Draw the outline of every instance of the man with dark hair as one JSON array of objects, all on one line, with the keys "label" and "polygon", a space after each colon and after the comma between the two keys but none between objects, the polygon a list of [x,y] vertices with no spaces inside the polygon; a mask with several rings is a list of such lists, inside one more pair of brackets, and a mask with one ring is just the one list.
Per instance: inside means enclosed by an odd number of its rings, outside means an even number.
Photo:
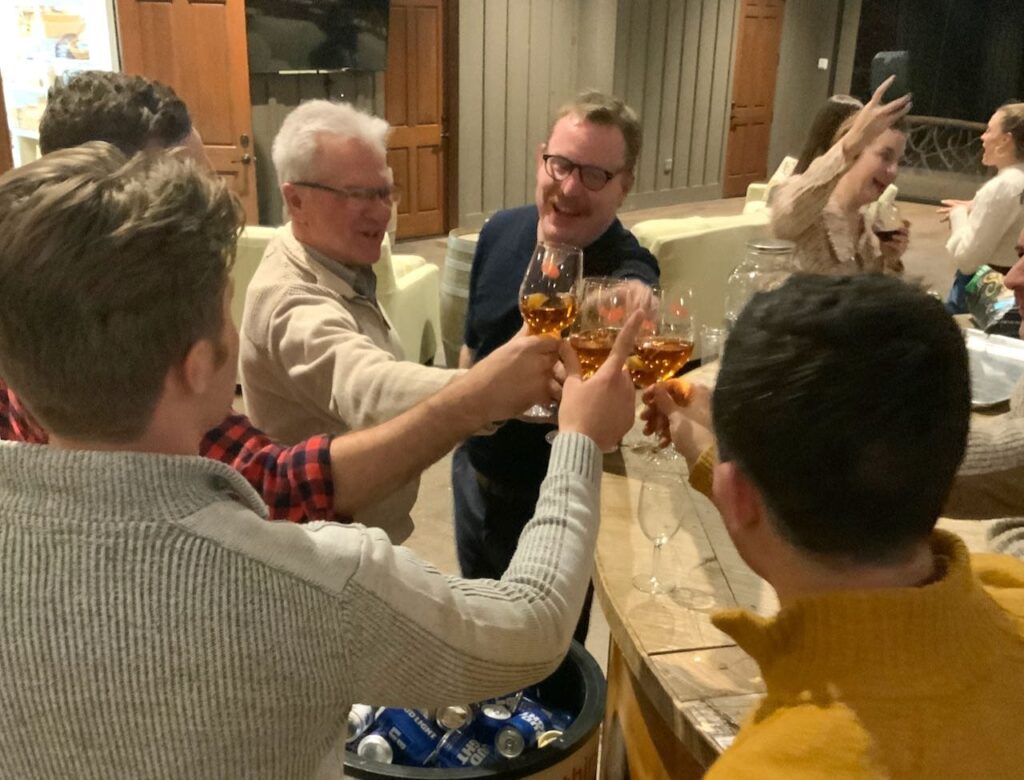
[{"label": "man with dark hair", "polygon": [[[1024,564],[1008,556],[970,555],[961,539],[934,527],[966,445],[970,408],[969,374],[963,336],[940,302],[897,280],[876,275],[841,278],[798,274],[777,290],[756,296],[740,315],[726,345],[713,396],[714,438],[700,423],[707,419],[706,394],[695,393],[688,407],[676,405],[663,384],[647,394],[654,408],[644,413],[652,427],[673,440],[691,465],[691,483],[713,496],[730,537],[745,562],[777,591],[781,612],[769,620],[736,608],[716,614],[713,622],[759,662],[768,694],[707,777],[1014,777],[1019,774],[1018,725],[1024,713]],[[718,459],[702,445],[717,439]]]},{"label": "man with dark hair", "polygon": [[[265,506],[246,481],[222,463],[193,455],[202,434],[221,417],[235,387],[238,336],[230,316],[229,266],[243,213],[225,183],[170,155],[125,156],[108,144],[98,142],[54,153],[0,177],[0,368],[51,433],[50,446],[0,443],[0,772],[4,778],[103,777],[342,777],[347,709],[355,700],[418,707],[478,700],[538,682],[562,662],[589,578],[598,528],[601,449],[612,447],[633,421],[633,389],[623,365],[640,325],[638,316],[628,323],[603,369],[583,383],[572,350],[551,339],[523,337],[557,346],[568,366],[558,435],[534,522],[524,531],[520,553],[501,582],[470,582],[446,575],[390,542],[380,529],[323,522],[304,525],[264,522]],[[435,410],[450,404],[470,419],[490,405],[494,376],[487,359],[427,401],[377,428],[340,438],[371,441],[369,469],[402,456],[402,441],[385,445],[390,428],[413,428],[429,439],[449,424]]]},{"label": "man with dark hair", "polygon": [[[458,409],[439,406],[434,412],[449,424],[430,437],[409,429],[392,433],[410,439],[394,458],[367,461],[363,440],[316,434],[288,448],[277,444],[252,425],[247,416],[231,413],[201,439],[199,453],[232,466],[264,497],[272,518],[296,521],[349,517],[401,485],[394,474],[409,480],[466,437],[503,416],[525,408],[542,393],[546,397],[550,367],[556,359],[555,346],[534,341],[529,348],[514,343],[493,365],[497,381],[488,397],[495,405],[480,417],[468,417]],[[85,70],[52,87],[40,127],[40,143],[46,153],[92,140],[107,140],[129,156],[142,151],[182,147],[187,155],[204,166],[209,164],[184,104],[169,87],[134,75]],[[49,435],[0,377],[0,439],[46,444]],[[408,535],[409,526],[406,515],[380,519],[398,538]]]},{"label": "man with dark hair", "polygon": [[[474,257],[460,366],[469,366],[508,341],[523,326],[517,293],[537,240],[573,245],[583,249],[583,273],[587,276],[612,276],[644,289],[658,280],[658,262],[619,221],[616,215],[632,186],[643,135],[637,114],[617,98],[598,92],[585,92],[558,110],[547,139],[537,150],[535,204],[498,212],[482,228]],[[551,426],[512,419],[492,436],[471,438],[454,453],[452,475],[457,547],[462,574],[474,577],[498,577],[505,570],[514,551],[521,528],[532,514],[550,450],[544,439]],[[589,613],[589,598],[576,637],[585,638]]]},{"label": "man with dark hair", "polygon": [[130,156],[144,150],[184,146],[198,159],[205,160],[201,139],[193,125],[186,105],[169,86],[142,77],[117,72],[97,71],[83,71],[71,74],[51,87],[39,130],[40,148],[43,154],[95,140],[108,141]]}]

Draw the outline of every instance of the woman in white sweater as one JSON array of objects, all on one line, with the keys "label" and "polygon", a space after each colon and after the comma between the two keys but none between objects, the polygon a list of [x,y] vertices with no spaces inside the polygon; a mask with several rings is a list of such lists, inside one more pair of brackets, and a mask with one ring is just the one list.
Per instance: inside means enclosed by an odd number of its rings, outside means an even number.
[{"label": "woman in white sweater", "polygon": [[982,163],[995,168],[998,174],[980,188],[972,201],[943,200],[939,213],[948,218],[951,231],[946,247],[957,262],[957,270],[947,307],[964,312],[963,288],[981,264],[987,264],[1005,274],[1016,260],[1014,248],[1017,236],[1024,227],[1024,103],[1008,103],[997,110],[991,117],[981,138],[983,150]]}]

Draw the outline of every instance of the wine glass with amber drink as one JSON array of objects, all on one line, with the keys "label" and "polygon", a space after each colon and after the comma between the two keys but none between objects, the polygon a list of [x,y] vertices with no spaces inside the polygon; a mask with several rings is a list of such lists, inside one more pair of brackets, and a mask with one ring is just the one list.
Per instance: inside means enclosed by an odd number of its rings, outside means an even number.
[{"label": "wine glass with amber drink", "polygon": [[652,292],[653,299],[651,315],[643,323],[627,365],[636,388],[643,389],[672,377],[685,366],[694,350],[694,327],[691,313],[692,293],[687,287],[653,287]]},{"label": "wine glass with amber drink", "polygon": [[[519,307],[524,321],[532,335],[547,335],[559,337],[574,322],[577,311],[577,288],[582,274],[583,254],[581,248],[541,241],[537,244],[526,271],[520,288]],[[550,407],[535,404],[523,416],[543,421],[552,419],[554,415]]]},{"label": "wine glass with amber drink", "polygon": [[588,277],[583,280],[579,300],[578,312],[569,339],[580,364],[582,378],[586,379],[593,375],[608,357],[618,334],[628,314],[627,291],[621,280],[607,277]]},{"label": "wine glass with amber drink", "polygon": [[[649,316],[644,320],[634,346],[634,350],[627,361],[627,366],[635,387],[644,389],[654,384],[671,378],[684,367],[694,351],[694,324],[691,312],[693,294],[689,288],[678,286],[652,287],[652,302]],[[657,455],[657,447],[652,440],[643,440],[632,449],[648,452],[652,457]]]}]

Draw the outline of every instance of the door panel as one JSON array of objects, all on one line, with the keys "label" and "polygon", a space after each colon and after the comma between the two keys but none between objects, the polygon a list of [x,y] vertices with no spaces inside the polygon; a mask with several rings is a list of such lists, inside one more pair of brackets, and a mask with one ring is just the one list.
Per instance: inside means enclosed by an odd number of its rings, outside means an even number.
[{"label": "door panel", "polygon": [[243,0],[117,0],[118,24],[124,70],[166,83],[185,101],[214,169],[226,179],[244,203],[248,223],[258,222],[254,160],[251,143],[252,128]]},{"label": "door panel", "polygon": [[728,144],[723,192],[724,197],[742,196],[749,184],[767,178],[767,160],[783,19],[783,0],[743,0],[737,38],[737,53],[735,65],[732,102],[730,107]]},{"label": "door panel", "polygon": [[386,115],[394,129],[389,142],[388,161],[394,171],[396,184],[404,191],[398,210],[398,238],[408,238],[443,233],[446,223],[445,163],[446,159],[443,75],[444,49],[444,0],[391,0],[390,10],[387,71],[385,75]]}]

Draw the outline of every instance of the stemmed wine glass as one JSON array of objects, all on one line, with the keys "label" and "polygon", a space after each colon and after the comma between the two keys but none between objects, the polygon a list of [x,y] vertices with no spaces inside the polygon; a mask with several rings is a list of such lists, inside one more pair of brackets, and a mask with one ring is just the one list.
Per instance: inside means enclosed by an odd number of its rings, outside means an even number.
[{"label": "stemmed wine glass", "polygon": [[[535,247],[520,288],[519,306],[523,319],[531,334],[560,336],[575,320],[577,308],[577,287],[582,274],[583,254],[581,249],[571,246],[541,241]],[[548,406],[538,404],[527,410],[522,416],[540,421],[553,419],[552,405]]]},{"label": "stemmed wine glass", "polygon": [[638,574],[633,577],[633,586],[642,592],[656,594],[672,592],[677,587],[670,577],[661,572],[661,549],[679,530],[684,509],[684,486],[682,474],[673,472],[657,472],[644,478],[641,486],[638,507],[638,519],[640,527],[647,538],[653,542],[652,568],[650,574]]},{"label": "stemmed wine glass", "polygon": [[[639,389],[645,389],[658,382],[672,378],[688,361],[694,350],[694,324],[691,312],[693,297],[692,291],[688,287],[671,285],[651,288],[654,299],[652,316],[644,322],[627,365],[635,386]],[[656,457],[658,449],[650,440],[642,439],[631,446],[635,451],[647,451],[652,457]]]},{"label": "stemmed wine glass", "polygon": [[571,329],[569,341],[579,360],[582,379],[592,376],[608,357],[618,334],[629,313],[626,289],[622,280],[608,277],[588,277],[583,280],[579,300],[579,311]]}]

